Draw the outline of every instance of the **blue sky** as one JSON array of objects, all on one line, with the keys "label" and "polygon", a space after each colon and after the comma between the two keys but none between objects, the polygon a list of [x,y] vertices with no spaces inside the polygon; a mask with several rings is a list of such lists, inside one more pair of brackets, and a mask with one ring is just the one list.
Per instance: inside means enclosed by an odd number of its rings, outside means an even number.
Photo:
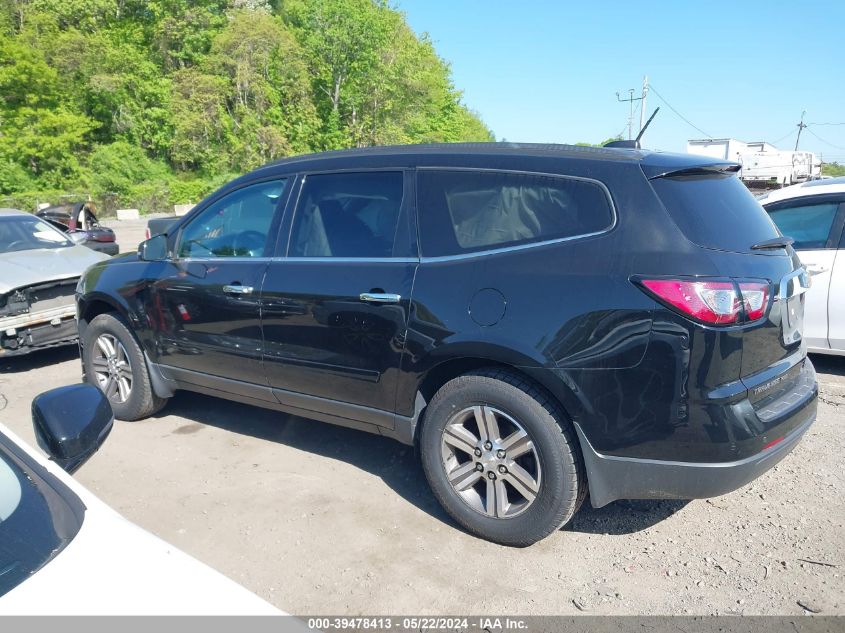
[{"label": "blue sky", "polygon": [[[645,73],[655,89],[648,96],[647,114],[659,105],[662,109],[645,135],[645,147],[684,152],[687,139],[711,136],[775,142],[783,149],[794,147],[798,120],[806,109],[805,123],[845,123],[845,48],[843,44],[845,0],[791,2],[779,1],[690,2],[604,1],[396,0],[414,31],[429,33],[439,54],[451,64],[456,86],[464,92],[464,102],[479,113],[500,140],[548,142],[599,142],[620,132],[627,138],[628,103],[617,103],[616,91],[626,98],[631,87],[638,95]],[[814,125],[803,131],[799,148],[823,154],[825,160],[845,162],[845,125]],[[657,95],[663,98],[706,135],[682,121]],[[638,111],[634,120],[635,136],[639,125]]]}]

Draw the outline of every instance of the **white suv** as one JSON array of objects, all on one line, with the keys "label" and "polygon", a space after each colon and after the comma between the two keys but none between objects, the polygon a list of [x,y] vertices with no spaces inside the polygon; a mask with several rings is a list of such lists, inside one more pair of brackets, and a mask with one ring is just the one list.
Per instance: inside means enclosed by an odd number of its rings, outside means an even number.
[{"label": "white suv", "polygon": [[759,200],[783,234],[795,238],[794,246],[803,264],[812,277],[812,286],[807,296],[805,310],[804,335],[810,352],[845,355],[845,234],[845,177],[810,181],[770,192]]}]

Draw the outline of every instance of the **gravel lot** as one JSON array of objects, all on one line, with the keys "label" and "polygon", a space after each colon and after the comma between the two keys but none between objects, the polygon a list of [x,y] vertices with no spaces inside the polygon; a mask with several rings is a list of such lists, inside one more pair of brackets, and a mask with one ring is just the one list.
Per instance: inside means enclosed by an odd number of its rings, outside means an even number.
[{"label": "gravel lot", "polygon": [[[118,423],[104,448],[77,475],[78,479],[131,520],[213,566],[281,608],[296,614],[656,614],[802,614],[806,608],[826,614],[845,614],[845,516],[843,458],[845,451],[845,358],[815,357],[822,393],[818,420],[797,449],[774,469],[744,489],[716,499],[690,502],[618,502],[597,510],[585,506],[568,528],[527,549],[509,549],[478,540],[460,531],[441,510],[428,489],[414,451],[384,438],[200,395],[179,393],[156,418],[136,423]],[[81,371],[75,347],[0,360],[0,420],[29,442],[34,442],[29,415],[30,400],[42,390],[78,382]],[[143,232],[143,223],[117,227],[123,251]]]}]

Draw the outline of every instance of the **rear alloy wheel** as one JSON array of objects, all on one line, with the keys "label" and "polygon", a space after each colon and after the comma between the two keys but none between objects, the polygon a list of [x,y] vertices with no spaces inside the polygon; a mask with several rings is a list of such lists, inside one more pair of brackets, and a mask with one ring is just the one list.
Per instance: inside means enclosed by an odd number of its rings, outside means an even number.
[{"label": "rear alloy wheel", "polygon": [[550,396],[529,380],[503,369],[485,369],[461,376],[448,382],[435,394],[425,412],[420,433],[420,451],[425,474],[435,496],[450,516],[471,533],[500,544],[515,546],[531,545],[568,522],[577,510],[586,493],[586,481],[577,439],[568,420]]},{"label": "rear alloy wheel", "polygon": [[513,417],[488,405],[477,405],[461,410],[446,424],[442,437],[442,463],[453,490],[473,509],[489,517],[504,518],[516,516],[528,509],[535,500],[540,489],[542,470],[537,452],[530,436]]}]

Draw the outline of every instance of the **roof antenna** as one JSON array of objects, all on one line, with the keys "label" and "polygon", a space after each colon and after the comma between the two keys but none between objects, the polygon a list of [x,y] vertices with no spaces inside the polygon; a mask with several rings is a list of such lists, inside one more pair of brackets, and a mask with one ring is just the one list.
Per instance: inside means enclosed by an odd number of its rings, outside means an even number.
[{"label": "roof antenna", "polygon": [[644,133],[648,127],[659,111],[661,107],[657,107],[640,131],[638,135],[635,140],[636,145],[637,149],[641,147],[640,143],[641,137],[642,139]]},{"label": "roof antenna", "polygon": [[636,139],[630,140],[626,140],[612,141],[604,145],[605,148],[618,148],[639,149],[641,148],[640,141],[644,133],[661,108],[657,107],[640,131]]}]

